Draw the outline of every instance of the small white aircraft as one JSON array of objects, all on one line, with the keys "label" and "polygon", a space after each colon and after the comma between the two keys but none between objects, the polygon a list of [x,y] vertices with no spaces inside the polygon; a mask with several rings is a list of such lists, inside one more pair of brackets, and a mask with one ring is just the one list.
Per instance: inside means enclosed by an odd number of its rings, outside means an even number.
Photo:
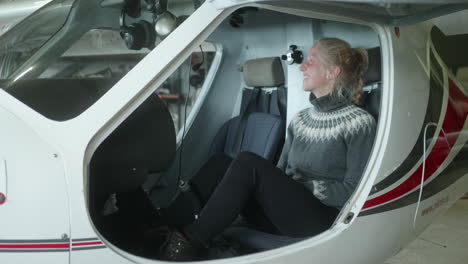
[{"label": "small white aircraft", "polygon": [[[186,191],[186,183],[214,149],[220,147],[230,153],[244,149],[249,136],[241,131],[229,130],[223,124],[235,116],[249,120],[253,108],[264,112],[266,120],[275,115],[280,125],[278,138],[272,139],[258,129],[255,136],[265,140],[273,161],[280,150],[282,134],[294,114],[308,105],[308,95],[302,91],[299,63],[313,42],[323,37],[337,37],[369,50],[370,63],[362,106],[378,120],[377,136],[361,182],[330,228],[316,236],[299,239],[268,234],[242,226],[230,227],[206,258],[222,263],[330,263],[370,264],[382,263],[414,239],[440,214],[468,191],[468,26],[467,1],[395,0],[377,1],[277,0],[265,1],[243,0],[183,0],[54,0],[39,9],[0,36],[0,207],[0,263],[159,263],[156,252],[162,240],[157,231],[162,216],[175,224],[187,215],[193,217],[191,209],[165,213],[176,195]],[[225,142],[240,137],[242,145]]]}]

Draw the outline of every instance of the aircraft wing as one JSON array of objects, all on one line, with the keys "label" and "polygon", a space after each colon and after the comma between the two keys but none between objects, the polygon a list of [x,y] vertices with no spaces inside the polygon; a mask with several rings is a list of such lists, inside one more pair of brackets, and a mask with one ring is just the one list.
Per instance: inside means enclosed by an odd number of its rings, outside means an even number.
[{"label": "aircraft wing", "polygon": [[370,22],[375,22],[383,24],[395,25],[395,26],[412,24],[442,16],[463,10],[468,10],[468,0],[342,0],[338,1],[334,0],[287,0],[289,1],[279,0],[209,0],[217,9],[223,9],[239,5],[251,3],[263,3],[271,5],[303,10],[309,9],[320,12],[353,18]]}]

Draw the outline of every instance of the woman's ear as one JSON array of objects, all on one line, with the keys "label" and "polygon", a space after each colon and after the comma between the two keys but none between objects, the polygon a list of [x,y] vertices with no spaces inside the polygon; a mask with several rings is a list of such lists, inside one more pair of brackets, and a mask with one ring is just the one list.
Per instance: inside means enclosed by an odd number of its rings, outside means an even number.
[{"label": "woman's ear", "polygon": [[327,79],[336,79],[339,75],[341,72],[341,68],[337,66],[334,66],[330,67],[327,71],[326,75]]}]

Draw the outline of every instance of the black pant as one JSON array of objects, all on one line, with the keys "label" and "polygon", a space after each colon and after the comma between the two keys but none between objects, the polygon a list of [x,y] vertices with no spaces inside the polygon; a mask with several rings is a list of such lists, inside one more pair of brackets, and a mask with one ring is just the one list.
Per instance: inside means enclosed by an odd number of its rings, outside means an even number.
[{"label": "black pant", "polygon": [[[270,162],[255,154],[248,152],[240,153],[231,163],[229,157],[219,154],[212,157],[195,175],[192,182],[194,189],[202,198],[204,206],[196,220],[185,228],[185,232],[189,239],[204,246],[215,236],[219,234],[235,220],[239,214],[243,213],[248,220],[255,222],[260,228],[284,235],[295,237],[305,237],[317,234],[330,227],[337,215],[338,210],[324,205],[307,189],[301,184],[293,180]],[[223,169],[227,169],[226,173],[222,174]]]}]

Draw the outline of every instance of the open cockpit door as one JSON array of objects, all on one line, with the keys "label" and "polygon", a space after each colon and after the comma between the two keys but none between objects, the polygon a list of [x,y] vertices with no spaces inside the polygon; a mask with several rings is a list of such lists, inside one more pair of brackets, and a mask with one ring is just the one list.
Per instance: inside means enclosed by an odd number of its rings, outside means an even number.
[{"label": "open cockpit door", "polygon": [[344,0],[340,1],[332,0],[291,0],[287,1],[273,0],[211,0],[212,4],[217,8],[222,9],[234,6],[252,3],[266,4],[271,6],[301,10],[307,10],[360,20],[363,21],[396,26],[413,24],[459,11],[468,9],[468,2],[465,0],[401,0]]}]

